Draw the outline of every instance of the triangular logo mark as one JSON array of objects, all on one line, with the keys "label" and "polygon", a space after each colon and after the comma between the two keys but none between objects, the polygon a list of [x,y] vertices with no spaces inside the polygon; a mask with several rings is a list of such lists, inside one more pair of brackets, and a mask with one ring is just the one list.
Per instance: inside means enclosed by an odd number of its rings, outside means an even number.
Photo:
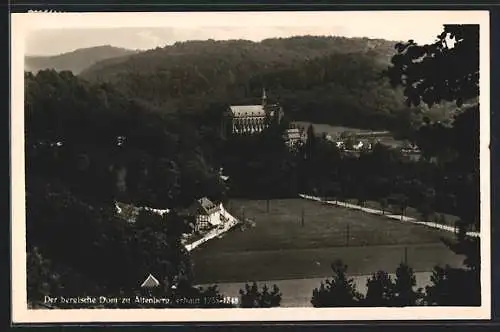
[{"label": "triangular logo mark", "polygon": [[160,283],[155,277],[150,274],[149,275],[146,279],[141,285],[141,288],[154,288],[159,286],[160,284]]}]

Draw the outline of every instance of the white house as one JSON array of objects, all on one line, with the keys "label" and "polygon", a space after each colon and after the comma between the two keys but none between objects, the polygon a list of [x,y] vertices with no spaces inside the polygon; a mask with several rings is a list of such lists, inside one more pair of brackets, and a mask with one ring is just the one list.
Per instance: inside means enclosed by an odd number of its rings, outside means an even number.
[{"label": "white house", "polygon": [[298,128],[289,128],[284,132],[283,137],[284,140],[286,144],[290,147],[296,146],[298,144],[303,144],[306,140],[307,138],[305,132],[304,132]]},{"label": "white house", "polygon": [[342,149],[346,148],[345,147],[345,143],[342,141],[339,141],[335,142],[337,148]]},{"label": "white house", "polygon": [[195,219],[195,231],[200,231],[207,230],[214,227],[218,226],[225,221],[221,218],[221,209],[220,205],[216,205],[207,198],[203,197],[194,202],[187,210],[186,212]]},{"label": "white house", "polygon": [[228,176],[224,175],[224,171],[222,167],[220,168],[219,169],[219,176],[222,181],[226,182],[229,178]]}]

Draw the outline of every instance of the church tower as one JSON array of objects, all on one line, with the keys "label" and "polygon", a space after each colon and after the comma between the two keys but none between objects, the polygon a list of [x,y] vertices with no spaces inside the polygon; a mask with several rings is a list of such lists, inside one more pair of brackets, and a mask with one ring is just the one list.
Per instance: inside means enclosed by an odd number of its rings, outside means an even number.
[{"label": "church tower", "polygon": [[265,88],[263,88],[262,93],[262,106],[265,107],[267,106],[267,97]]}]

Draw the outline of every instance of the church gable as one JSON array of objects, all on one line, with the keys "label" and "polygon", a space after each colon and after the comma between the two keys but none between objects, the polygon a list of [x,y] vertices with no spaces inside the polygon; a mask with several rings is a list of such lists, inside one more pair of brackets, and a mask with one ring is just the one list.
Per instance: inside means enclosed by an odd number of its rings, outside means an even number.
[{"label": "church gable", "polygon": [[230,106],[230,111],[234,118],[235,117],[265,117],[266,113],[265,108],[261,105],[236,105],[234,106]]},{"label": "church gable", "polygon": [[277,105],[267,105],[267,98],[265,90],[263,90],[262,101],[261,105],[230,105],[225,113],[225,117],[223,125],[220,127],[228,133],[237,134],[252,134],[261,132],[268,127],[270,118],[276,118],[279,123],[283,114],[281,106]]}]

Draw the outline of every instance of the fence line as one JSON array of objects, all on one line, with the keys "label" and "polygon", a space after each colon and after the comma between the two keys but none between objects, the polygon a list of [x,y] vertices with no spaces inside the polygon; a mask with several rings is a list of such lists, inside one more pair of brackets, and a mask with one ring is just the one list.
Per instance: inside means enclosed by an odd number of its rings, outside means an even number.
[{"label": "fence line", "polygon": [[[299,194],[300,198],[321,202],[328,204],[344,207],[349,209],[358,210],[372,214],[378,215],[382,215],[388,218],[404,222],[409,222],[443,230],[452,232],[456,232],[456,228],[448,225],[445,225],[433,222],[423,221],[410,217],[394,214],[388,214],[383,211],[375,209],[363,207],[362,206],[339,201],[323,200],[321,198],[304,194]],[[465,234],[472,237],[480,237],[480,233],[471,231]]]}]

